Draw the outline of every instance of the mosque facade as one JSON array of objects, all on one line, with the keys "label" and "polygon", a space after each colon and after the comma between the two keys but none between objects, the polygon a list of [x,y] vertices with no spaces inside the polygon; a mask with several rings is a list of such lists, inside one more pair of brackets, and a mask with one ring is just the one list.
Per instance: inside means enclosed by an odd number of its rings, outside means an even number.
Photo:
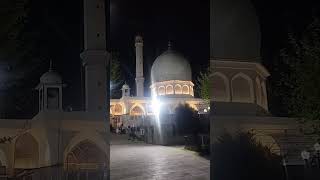
[{"label": "mosque facade", "polygon": [[149,86],[151,93],[151,97],[146,97],[144,94],[143,47],[143,40],[141,36],[135,36],[136,60],[136,94],[134,97],[130,92],[130,87],[126,84],[123,85],[121,89],[122,93],[122,97],[119,99],[111,99],[110,103],[111,125],[114,127],[118,127],[122,125],[125,127],[132,126],[138,126],[142,127],[149,126],[148,123],[154,124],[151,122],[154,121],[158,110],[166,114],[175,114],[175,108],[181,104],[187,104],[199,113],[208,113],[210,108],[208,103],[204,100],[200,98],[195,98],[194,93],[194,84],[192,81],[192,70],[188,61],[179,53],[173,50],[172,50],[170,42],[168,45],[168,49],[155,59],[151,69],[151,85]]}]

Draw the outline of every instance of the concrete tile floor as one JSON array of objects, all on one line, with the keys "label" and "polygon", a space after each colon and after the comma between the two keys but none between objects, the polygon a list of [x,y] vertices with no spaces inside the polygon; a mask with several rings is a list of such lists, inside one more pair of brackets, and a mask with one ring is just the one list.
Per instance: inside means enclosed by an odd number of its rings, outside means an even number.
[{"label": "concrete tile floor", "polygon": [[190,151],[185,150],[181,147],[171,147],[151,145],[140,143],[118,144],[114,143],[111,146],[111,180],[210,180],[210,164],[209,160],[205,159]]}]

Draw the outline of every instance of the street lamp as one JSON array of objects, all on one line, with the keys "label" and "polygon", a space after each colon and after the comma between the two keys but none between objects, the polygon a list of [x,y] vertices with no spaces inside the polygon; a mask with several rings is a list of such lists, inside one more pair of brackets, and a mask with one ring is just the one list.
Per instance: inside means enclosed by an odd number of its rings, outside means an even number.
[{"label": "street lamp", "polygon": [[305,166],[308,167],[310,156],[310,152],[309,152],[305,150],[304,149],[301,153],[301,156],[302,158],[305,162]]},{"label": "street lamp", "polygon": [[311,153],[305,150],[301,152],[301,156],[304,161],[305,161],[306,167],[310,167],[308,166],[311,165],[311,167],[318,166],[316,167],[320,168],[320,145],[317,141],[317,143],[315,143],[313,147],[314,147],[314,153],[311,154]]},{"label": "street lamp", "polygon": [[287,166],[287,162],[284,156],[282,159],[282,164],[284,168],[285,174],[285,179],[288,180],[289,179]]},{"label": "street lamp", "polygon": [[319,169],[320,167],[320,145],[318,142],[314,144],[314,148],[316,155],[317,162]]}]

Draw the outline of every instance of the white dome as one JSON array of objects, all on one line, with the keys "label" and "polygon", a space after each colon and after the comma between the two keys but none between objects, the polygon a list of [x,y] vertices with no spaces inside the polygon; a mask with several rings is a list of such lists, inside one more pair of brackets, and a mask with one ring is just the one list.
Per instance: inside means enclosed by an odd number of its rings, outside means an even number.
[{"label": "white dome", "polygon": [[153,83],[174,80],[188,81],[192,81],[192,76],[191,67],[189,63],[183,56],[176,52],[171,50],[168,50],[162,54],[158,57],[157,57],[152,66],[151,71],[151,79]]},{"label": "white dome", "polygon": [[40,77],[40,82],[44,84],[60,84],[62,83],[62,79],[60,75],[56,72],[50,70],[44,74]]}]

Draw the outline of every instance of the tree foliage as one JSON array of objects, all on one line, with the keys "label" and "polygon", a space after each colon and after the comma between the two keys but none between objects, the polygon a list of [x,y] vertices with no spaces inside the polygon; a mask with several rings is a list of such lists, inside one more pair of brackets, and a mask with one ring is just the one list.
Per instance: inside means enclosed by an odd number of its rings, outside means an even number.
[{"label": "tree foliage", "polygon": [[120,63],[119,57],[119,53],[115,52],[112,52],[111,55],[111,60],[110,67],[111,65],[110,72],[110,84],[111,94],[111,98],[120,98],[121,96],[121,92],[120,88],[123,83],[124,83],[123,76]]},{"label": "tree foliage", "polygon": [[212,161],[213,171],[212,177],[216,180],[258,180],[280,180],[284,179],[282,171],[281,158],[277,155],[272,153],[269,148],[268,148],[255,141],[253,134],[245,133],[240,133],[235,136],[231,136],[230,134],[226,134],[220,137],[217,142],[213,144],[213,157]]},{"label": "tree foliage", "polygon": [[276,66],[277,66],[280,76],[275,91],[283,100],[287,107],[289,115],[293,117],[298,117],[301,121],[305,128],[304,127],[306,133],[316,134],[320,135],[320,61],[320,24],[318,19],[314,19],[312,23],[306,27],[304,31],[300,34],[289,33],[289,46],[281,50],[280,60]]},{"label": "tree foliage", "polygon": [[193,135],[197,134],[200,129],[200,125],[197,112],[191,107],[187,104],[180,104],[175,110],[176,119],[178,132],[181,135],[188,135],[193,134]]},{"label": "tree foliage", "polygon": [[3,54],[8,54],[13,52],[16,47],[16,43],[17,37],[21,32],[25,24],[25,21],[27,17],[27,9],[25,5],[27,4],[28,0],[1,0],[0,3],[0,20],[1,24],[0,33],[0,50],[2,57],[2,61],[4,56]]},{"label": "tree foliage", "polygon": [[210,81],[209,77],[211,73],[210,67],[204,72],[200,72],[200,73],[196,80],[196,94],[201,98],[207,101],[208,103],[210,100]]}]

